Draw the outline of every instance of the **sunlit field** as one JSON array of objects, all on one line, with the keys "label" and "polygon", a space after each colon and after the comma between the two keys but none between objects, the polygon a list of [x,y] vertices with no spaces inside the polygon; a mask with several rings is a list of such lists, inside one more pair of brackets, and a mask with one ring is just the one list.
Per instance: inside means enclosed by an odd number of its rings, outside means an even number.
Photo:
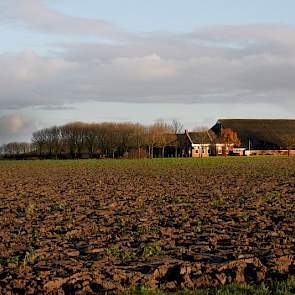
[{"label": "sunlit field", "polygon": [[266,157],[184,158],[132,160],[70,160],[0,161],[0,294],[14,293],[29,294],[49,292],[58,292],[62,294],[119,292],[135,294],[163,294],[167,292],[181,292],[185,294],[290,294],[294,291],[294,257],[295,157]]}]

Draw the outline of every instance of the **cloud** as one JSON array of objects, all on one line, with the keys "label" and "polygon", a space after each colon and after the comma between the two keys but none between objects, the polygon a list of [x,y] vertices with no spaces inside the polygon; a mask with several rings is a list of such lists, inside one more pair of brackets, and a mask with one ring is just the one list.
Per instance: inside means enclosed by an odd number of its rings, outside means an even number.
[{"label": "cloud", "polygon": [[91,19],[73,16],[63,14],[56,10],[49,8],[42,0],[2,0],[0,6],[0,23],[8,25],[13,25],[18,24],[19,26],[23,26],[31,30],[41,32],[59,34],[89,35],[96,36],[104,36],[108,35],[110,37],[117,32],[113,25],[103,20]]},{"label": "cloud", "polygon": [[1,117],[0,118],[0,144],[5,142],[9,140],[9,141],[14,140],[23,140],[27,139],[28,133],[29,135],[33,129],[36,128],[36,124],[30,119],[29,119],[23,115],[18,113],[12,113],[14,114],[5,115]]},{"label": "cloud", "polygon": [[100,43],[60,44],[61,51],[54,57],[43,57],[28,49],[16,55],[0,55],[0,67],[6,71],[0,72],[0,109],[13,108],[17,109],[29,106],[39,106],[43,108],[90,101],[127,102],[143,102],[228,104],[239,103],[251,104],[256,103],[279,105],[287,108],[294,107],[295,83],[295,28],[287,25],[242,25],[240,26],[219,26],[199,28],[190,33],[175,34],[169,33],[157,33],[130,35],[124,42]]},{"label": "cloud", "polygon": [[11,115],[0,117],[0,124],[1,128],[0,130],[1,134],[9,132],[10,133],[16,133],[18,132],[25,126],[26,122],[26,121],[23,116],[15,114]]},{"label": "cloud", "polygon": [[127,75],[128,76],[132,77],[132,79],[137,80],[156,78],[161,78],[170,77],[175,75],[177,71],[175,63],[172,61],[161,59],[161,57],[155,54],[141,57],[121,57],[115,58],[112,62],[112,66],[115,72],[117,68],[117,73],[123,76]]},{"label": "cloud", "polygon": [[60,104],[73,94],[66,94],[66,89],[63,91],[64,86],[67,87],[73,77],[69,75],[73,72],[78,70],[80,66],[78,63],[65,61],[64,59],[58,58],[43,58],[34,53],[32,50],[25,50],[20,54],[14,55],[4,54],[0,56],[0,67],[6,71],[0,71],[0,85],[1,89],[0,98],[0,108],[17,109],[28,106],[37,105],[45,105]]}]

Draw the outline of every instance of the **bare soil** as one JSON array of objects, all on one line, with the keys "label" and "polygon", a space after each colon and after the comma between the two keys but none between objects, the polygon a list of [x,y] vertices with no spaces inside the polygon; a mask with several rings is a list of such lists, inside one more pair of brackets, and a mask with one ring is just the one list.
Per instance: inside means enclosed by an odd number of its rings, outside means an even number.
[{"label": "bare soil", "polygon": [[295,274],[294,258],[295,224],[295,158],[266,157],[251,159],[246,158],[128,161],[98,160],[88,161],[25,161],[0,163],[0,294],[32,294],[39,293],[74,294],[91,294],[130,289],[140,285],[167,290],[176,290],[186,288],[212,287],[232,283],[258,283],[284,279]]}]

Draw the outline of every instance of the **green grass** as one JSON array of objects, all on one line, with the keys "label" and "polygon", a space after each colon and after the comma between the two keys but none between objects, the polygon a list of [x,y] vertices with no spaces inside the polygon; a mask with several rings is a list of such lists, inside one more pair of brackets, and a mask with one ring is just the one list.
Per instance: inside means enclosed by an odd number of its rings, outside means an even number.
[{"label": "green grass", "polygon": [[295,281],[294,276],[286,281],[279,282],[275,282],[270,285],[267,285],[263,283],[259,285],[234,285],[234,284],[222,286],[217,288],[207,289],[188,290],[184,290],[176,292],[167,292],[159,290],[150,290],[146,288],[142,287],[138,287],[136,290],[123,292],[122,295],[171,295],[175,294],[180,295],[290,295],[295,294]]},{"label": "green grass", "polygon": [[160,166],[164,165],[165,166],[190,165],[194,165],[202,167],[210,166],[229,165],[241,164],[260,163],[266,163],[270,161],[281,159],[289,159],[290,161],[294,161],[295,157],[279,156],[255,156],[251,157],[219,157],[197,158],[165,158],[143,159],[92,159],[70,160],[0,160],[0,166],[5,165],[23,165],[24,163],[27,165],[60,165],[73,166],[80,165],[109,166],[128,166],[137,165]]},{"label": "green grass", "polygon": [[170,176],[168,174],[178,172],[181,178],[190,170],[197,174],[202,170],[210,171],[214,172],[214,169],[229,171],[234,175],[244,174],[249,176],[258,175],[262,177],[268,176],[271,177],[290,176],[294,176],[295,157],[279,156],[256,156],[252,157],[220,157],[198,158],[166,158],[144,159],[100,159],[78,160],[19,160],[15,161],[0,160],[0,167],[15,167],[23,169],[30,169],[30,167],[45,168],[50,168],[63,167],[75,170],[75,166],[90,169],[102,169],[106,168],[117,169],[126,169],[126,173],[135,171],[143,176]]}]

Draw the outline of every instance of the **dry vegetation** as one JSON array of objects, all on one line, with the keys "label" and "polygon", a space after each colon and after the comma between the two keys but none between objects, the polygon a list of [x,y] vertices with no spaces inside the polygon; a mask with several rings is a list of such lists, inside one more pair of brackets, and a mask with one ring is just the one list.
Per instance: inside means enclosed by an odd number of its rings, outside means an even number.
[{"label": "dry vegetation", "polygon": [[258,158],[224,158],[127,161],[123,160],[58,161],[0,161],[0,294],[14,293],[27,294],[54,292],[61,294],[88,294],[131,289],[142,286],[167,290],[192,289],[230,284],[268,284],[276,280],[284,280],[294,275],[294,244],[295,158],[274,157]]},{"label": "dry vegetation", "polygon": [[156,150],[158,156],[164,157],[165,153],[165,148],[169,147],[177,148],[177,141],[176,133],[182,132],[182,125],[177,120],[173,120],[171,125],[160,120],[149,126],[145,126],[138,123],[116,123],[112,122],[98,123],[91,123],[75,122],[60,126],[55,126],[39,130],[33,133],[31,143],[17,142],[11,142],[0,146],[0,156],[11,159],[18,159],[38,157],[42,159],[64,159],[68,158],[75,159],[84,157],[89,158],[107,157],[116,158],[128,157],[135,158],[149,157],[153,158]]}]

